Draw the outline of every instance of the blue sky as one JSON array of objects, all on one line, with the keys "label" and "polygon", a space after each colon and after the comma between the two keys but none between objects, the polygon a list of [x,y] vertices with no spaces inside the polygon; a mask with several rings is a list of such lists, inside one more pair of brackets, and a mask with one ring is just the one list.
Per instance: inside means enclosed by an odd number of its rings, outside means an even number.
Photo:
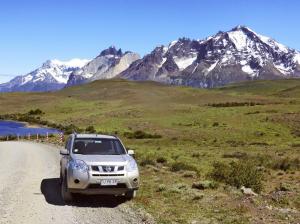
[{"label": "blue sky", "polygon": [[98,55],[101,50],[111,45],[140,53],[142,56],[153,49],[156,45],[164,44],[183,36],[197,39],[201,39],[220,31],[227,31],[239,24],[248,26],[257,32],[273,38],[290,47],[300,50],[300,1],[294,0],[250,0],[153,0],[79,0],[28,0],[24,1],[11,0],[0,2],[0,83],[9,79],[13,76],[25,74],[39,66],[48,59],[54,59],[67,60],[73,58],[92,58]]}]

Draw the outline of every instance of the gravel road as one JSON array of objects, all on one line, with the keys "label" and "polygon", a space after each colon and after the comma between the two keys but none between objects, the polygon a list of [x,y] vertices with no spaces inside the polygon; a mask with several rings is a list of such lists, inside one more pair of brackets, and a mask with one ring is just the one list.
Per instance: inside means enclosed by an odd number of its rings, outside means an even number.
[{"label": "gravel road", "polygon": [[112,223],[117,224],[140,223],[148,223],[142,215],[137,215],[135,211],[128,206],[122,198],[98,196],[80,196],[72,206],[64,204],[60,196],[59,175],[59,149],[55,147],[38,143],[22,142],[0,142],[0,223],[36,224],[52,224],[56,223],[63,224],[70,223],[74,224],[91,223],[107,224]]}]

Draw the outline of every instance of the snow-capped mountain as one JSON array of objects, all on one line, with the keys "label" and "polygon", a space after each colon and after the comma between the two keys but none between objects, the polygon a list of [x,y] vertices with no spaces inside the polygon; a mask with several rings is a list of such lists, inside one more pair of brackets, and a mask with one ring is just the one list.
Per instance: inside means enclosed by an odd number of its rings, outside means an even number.
[{"label": "snow-capped mountain", "polygon": [[116,77],[132,80],[151,80],[171,84],[207,88],[221,86],[230,83],[248,80],[259,79],[273,79],[297,77],[300,78],[300,52],[285,46],[270,38],[256,33],[249,28],[244,26],[238,26],[227,32],[220,32],[203,40],[193,40],[186,38],[181,38],[165,46],[156,47],[152,52],[146,55],[141,60],[138,54],[130,52],[123,53],[121,49],[117,50],[114,46],[102,51],[97,57],[90,61],[86,60],[74,59],[68,62],[64,62],[57,60],[51,60],[44,63],[41,67],[26,75],[17,77],[6,83],[0,85],[0,92],[23,91],[51,91],[61,89],[61,88],[85,83],[100,79],[108,79]]},{"label": "snow-capped mountain", "polygon": [[57,90],[63,88],[66,84],[68,80],[71,73],[81,68],[89,62],[89,60],[83,59],[73,59],[69,61],[60,61],[56,59],[54,60],[49,60],[44,63],[41,67],[33,71],[28,74],[22,76],[18,76],[6,83],[0,84],[0,92],[10,92],[23,91],[27,92],[32,91],[52,91]]},{"label": "snow-capped mountain", "polygon": [[294,77],[300,77],[300,53],[281,44],[270,38],[258,34],[247,27],[243,26],[238,26],[227,32],[219,32],[215,35],[202,40],[192,40],[184,38],[172,42],[167,46],[160,46],[154,49],[151,53],[136,61],[126,70],[119,75],[119,77],[132,80],[150,80],[179,85],[185,85],[197,87],[209,87],[221,86],[229,83],[247,80],[258,79],[270,79]]},{"label": "snow-capped mountain", "polygon": [[75,71],[71,74],[67,83],[66,87],[85,83],[101,79],[108,79],[113,78],[125,70],[129,67],[131,63],[141,58],[137,53],[127,52],[123,53],[121,49],[117,50],[116,48],[112,46],[102,51],[99,56],[92,60],[87,64],[79,70]]}]

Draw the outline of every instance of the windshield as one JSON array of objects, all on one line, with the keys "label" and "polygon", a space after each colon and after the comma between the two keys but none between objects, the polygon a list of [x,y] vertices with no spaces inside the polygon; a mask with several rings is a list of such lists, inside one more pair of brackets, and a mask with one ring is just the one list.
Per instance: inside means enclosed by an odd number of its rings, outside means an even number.
[{"label": "windshield", "polygon": [[122,145],[119,140],[115,139],[102,139],[98,138],[96,139],[92,139],[88,138],[90,139],[75,139],[73,148],[72,152],[75,154],[92,155],[115,155],[126,154],[124,147]]}]

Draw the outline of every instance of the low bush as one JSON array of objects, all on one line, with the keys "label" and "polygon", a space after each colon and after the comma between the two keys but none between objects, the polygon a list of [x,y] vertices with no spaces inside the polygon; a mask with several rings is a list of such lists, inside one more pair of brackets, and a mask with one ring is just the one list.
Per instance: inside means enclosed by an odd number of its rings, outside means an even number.
[{"label": "low bush", "polygon": [[39,115],[44,114],[42,110],[38,109],[34,110],[30,110],[28,113],[28,115]]},{"label": "low bush", "polygon": [[200,175],[197,174],[197,172],[193,171],[186,171],[183,173],[183,177],[188,178],[194,178]]},{"label": "low bush", "polygon": [[194,152],[193,154],[192,152],[192,157],[194,158],[198,158],[202,155],[198,152]]},{"label": "low bush", "polygon": [[220,126],[219,125],[219,123],[217,122],[215,122],[211,125],[214,127]]},{"label": "low bush", "polygon": [[300,137],[300,130],[296,129],[294,130],[292,130],[291,133],[293,135],[296,137]]},{"label": "low bush", "polygon": [[161,156],[157,158],[156,161],[158,163],[163,163],[161,164],[167,163],[167,158],[166,158],[162,156]]},{"label": "low bush", "polygon": [[192,188],[193,188],[201,190],[210,189],[215,189],[219,186],[218,185],[215,181],[205,180],[203,181],[196,182],[192,184]]},{"label": "low bush", "polygon": [[292,186],[290,184],[286,183],[280,183],[280,185],[278,189],[278,190],[283,191],[292,191]]},{"label": "low bush", "polygon": [[272,167],[273,169],[277,169],[285,171],[290,170],[299,170],[300,168],[300,159],[298,158],[291,159],[287,157],[284,158],[280,159],[279,159],[273,162],[273,166]]},{"label": "low bush", "polygon": [[160,184],[157,189],[156,191],[159,192],[165,191],[166,189],[166,185],[162,184]]},{"label": "low bush", "polygon": [[96,131],[94,127],[95,126],[88,126],[85,130],[86,133],[96,133]]},{"label": "low bush", "polygon": [[146,157],[141,158],[139,164],[142,166],[151,165],[155,165],[156,163],[154,157],[155,156],[149,155],[144,156]]},{"label": "low bush", "polygon": [[259,193],[262,190],[263,186],[262,180],[263,176],[262,170],[258,169],[257,164],[254,160],[249,160],[244,159],[237,162],[232,162],[228,164],[217,162],[213,164],[213,169],[210,176],[215,180],[237,187],[245,186],[253,189],[254,191]]},{"label": "low bush", "polygon": [[254,102],[227,102],[223,103],[218,103],[208,104],[208,106],[215,107],[235,107],[248,106],[263,105],[262,103]]},{"label": "low bush", "polygon": [[177,161],[173,163],[172,162],[170,169],[173,172],[177,172],[183,170],[193,171],[198,172],[197,166],[196,168],[194,165],[188,164],[184,162]]},{"label": "low bush", "polygon": [[248,154],[244,152],[240,152],[236,151],[238,152],[228,153],[223,154],[223,158],[236,158],[238,159],[245,158],[249,155]]},{"label": "low bush", "polygon": [[124,132],[124,136],[127,138],[132,139],[146,139],[157,138],[161,138],[162,136],[158,134],[150,134],[140,130],[136,130],[138,131],[130,132]]},{"label": "low bush", "polygon": [[213,170],[210,175],[214,180],[221,182],[226,182],[227,179],[230,175],[232,171],[231,172],[231,168],[229,164],[220,162],[214,162],[213,165]]}]

